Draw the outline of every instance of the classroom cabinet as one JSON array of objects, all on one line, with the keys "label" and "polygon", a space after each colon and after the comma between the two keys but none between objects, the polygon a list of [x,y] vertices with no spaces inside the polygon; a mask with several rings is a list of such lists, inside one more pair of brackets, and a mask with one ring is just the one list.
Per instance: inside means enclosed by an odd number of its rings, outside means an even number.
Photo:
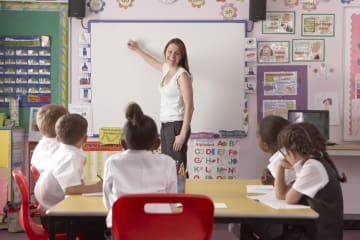
[{"label": "classroom cabinet", "polygon": [[14,181],[11,173],[12,169],[16,168],[20,169],[24,172],[25,154],[25,132],[23,128],[15,127],[0,127],[0,207],[2,208],[6,203],[6,201],[20,202],[21,198],[20,194]]}]

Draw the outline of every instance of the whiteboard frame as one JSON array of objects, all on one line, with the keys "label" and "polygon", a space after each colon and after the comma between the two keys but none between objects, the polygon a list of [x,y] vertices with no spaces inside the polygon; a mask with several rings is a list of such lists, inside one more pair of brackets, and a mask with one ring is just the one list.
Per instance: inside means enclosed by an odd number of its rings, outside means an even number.
[{"label": "whiteboard frame", "polygon": [[[126,46],[128,40],[133,39],[139,41],[146,51],[161,59],[163,49],[168,40],[174,37],[179,37],[184,41],[188,52],[190,70],[193,75],[194,101],[195,109],[191,124],[192,132],[216,132],[220,130],[246,130],[247,120],[245,114],[247,106],[243,83],[245,82],[244,69],[246,64],[244,59],[247,22],[243,20],[221,21],[163,21],[91,20],[89,24],[91,59],[91,67],[92,97],[91,104],[93,116],[92,127],[96,136],[100,127],[122,127],[125,122],[124,109],[128,102],[133,101],[139,103],[145,113],[153,118],[160,128],[159,115],[160,97],[159,90],[161,74],[152,68]],[[213,79],[226,79],[227,83],[217,82]],[[119,76],[124,73],[125,77],[122,84],[117,83],[122,80]],[[122,91],[122,86],[126,86],[126,90]]]}]

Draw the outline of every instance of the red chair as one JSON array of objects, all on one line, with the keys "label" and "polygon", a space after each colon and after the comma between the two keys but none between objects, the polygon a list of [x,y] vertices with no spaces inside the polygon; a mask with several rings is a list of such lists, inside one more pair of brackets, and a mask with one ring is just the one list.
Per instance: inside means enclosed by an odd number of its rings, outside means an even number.
[{"label": "red chair", "polygon": [[40,176],[40,172],[38,170],[35,166],[31,165],[30,168],[32,174],[35,181],[36,182]]},{"label": "red chair", "polygon": [[[113,205],[112,212],[112,240],[138,240],[142,239],[153,240],[166,240],[170,239],[175,240],[210,240],[212,235],[214,216],[214,205],[210,198],[204,195],[184,194],[149,193],[147,194],[131,194],[120,197]],[[183,207],[172,213],[149,213],[144,211],[144,205],[151,203],[181,203]]]},{"label": "red chair", "polygon": [[[29,189],[29,184],[23,172],[17,169],[13,169],[12,174],[18,186],[20,192],[22,200],[20,210],[19,219],[20,223],[26,234],[29,240],[48,240],[48,233],[46,229],[40,224],[35,223],[32,219],[30,215],[29,206],[29,200],[30,196]],[[56,239],[60,240],[61,239],[66,239],[66,233],[60,233],[56,235]]]}]

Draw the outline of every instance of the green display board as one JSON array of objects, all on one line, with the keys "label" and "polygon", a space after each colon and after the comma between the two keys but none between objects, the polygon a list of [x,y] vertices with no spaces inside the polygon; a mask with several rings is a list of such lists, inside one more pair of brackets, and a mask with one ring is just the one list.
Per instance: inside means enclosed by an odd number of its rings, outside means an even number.
[{"label": "green display board", "polygon": [[[0,35],[46,35],[51,37],[51,103],[64,104],[62,105],[67,106],[68,70],[68,27],[67,4],[63,3],[31,3],[9,2],[0,2]],[[29,117],[30,107],[20,107],[20,126],[28,129],[29,121]],[[0,107],[0,112],[9,113],[9,107]]]}]

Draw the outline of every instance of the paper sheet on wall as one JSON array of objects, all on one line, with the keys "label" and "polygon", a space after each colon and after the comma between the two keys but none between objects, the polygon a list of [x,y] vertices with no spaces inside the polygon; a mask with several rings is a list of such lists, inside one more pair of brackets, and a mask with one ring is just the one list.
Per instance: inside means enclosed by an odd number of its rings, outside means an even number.
[{"label": "paper sheet on wall", "polygon": [[101,144],[120,144],[121,140],[122,132],[123,132],[123,128],[109,127],[102,127],[104,128],[100,128],[99,135],[99,140]]},{"label": "paper sheet on wall", "polygon": [[296,107],[296,100],[263,100],[263,107],[262,105],[263,113],[263,117],[270,115],[278,115],[286,119],[287,119],[288,110],[295,109]]},{"label": "paper sheet on wall", "polygon": [[316,93],[313,100],[314,102],[314,107],[315,109],[324,110],[328,110],[330,119],[329,120],[330,125],[338,125],[340,124],[340,120],[339,115],[340,117],[339,108],[339,104],[338,97],[336,92],[324,92],[320,93]]}]

